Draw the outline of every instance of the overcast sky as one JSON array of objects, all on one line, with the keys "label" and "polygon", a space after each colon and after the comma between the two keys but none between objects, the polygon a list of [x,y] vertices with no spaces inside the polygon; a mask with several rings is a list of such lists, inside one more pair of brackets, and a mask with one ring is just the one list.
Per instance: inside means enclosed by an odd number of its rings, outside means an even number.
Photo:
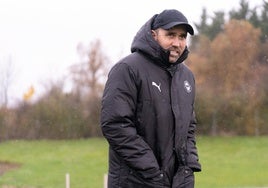
[{"label": "overcast sky", "polygon": [[[227,12],[234,8],[238,8],[240,0],[226,0],[222,1],[210,0],[190,0],[186,1],[176,0],[138,0],[134,1],[122,0],[64,0],[0,0],[0,70],[9,60],[13,63],[14,74],[10,92],[10,102],[21,101],[24,94],[32,84],[36,88],[36,97],[42,93],[42,84],[51,80],[55,80],[62,77],[63,75],[68,76],[67,68],[71,65],[78,62],[79,58],[76,49],[78,43],[81,42],[86,45],[95,39],[100,39],[102,43],[104,52],[111,60],[113,64],[121,57],[129,53],[130,44],[138,29],[153,15],[160,12],[164,9],[174,8],[179,10],[185,14],[191,24],[195,23],[199,23],[203,6],[206,7],[209,15],[213,15],[213,11],[217,11],[222,10]],[[251,7],[262,4],[262,0],[249,0]]]}]

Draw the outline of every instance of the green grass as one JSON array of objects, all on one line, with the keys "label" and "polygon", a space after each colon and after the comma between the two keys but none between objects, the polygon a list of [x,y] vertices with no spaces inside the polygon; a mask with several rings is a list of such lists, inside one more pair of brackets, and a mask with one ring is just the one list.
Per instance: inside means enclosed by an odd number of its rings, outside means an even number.
[{"label": "green grass", "polygon": [[7,172],[4,176],[0,177],[0,187],[2,188],[6,185],[10,185],[22,188],[65,188],[65,177],[66,173],[70,173],[71,188],[95,188],[102,187],[103,179],[103,175],[107,170],[107,143],[102,139],[95,139],[81,140],[53,141],[13,141],[2,143],[0,143],[0,161],[9,161],[23,164],[21,168]]},{"label": "green grass", "polygon": [[198,137],[197,143],[199,149],[200,161],[202,164],[202,173],[196,173],[196,182],[197,188],[239,188],[268,187],[268,137],[223,137],[219,138],[213,137]]},{"label": "green grass", "polygon": [[[108,147],[107,143],[104,139],[92,138],[93,139],[79,140],[51,141],[41,140],[43,141],[12,141],[0,143],[0,161],[6,161],[18,163],[22,165],[20,168],[9,171],[0,177],[0,188],[65,188],[65,174],[69,172],[71,180],[71,188],[103,188],[103,176],[107,171],[107,152]],[[268,137],[197,137],[197,144],[202,165],[202,173],[196,173],[196,188],[241,188],[268,187]]]}]

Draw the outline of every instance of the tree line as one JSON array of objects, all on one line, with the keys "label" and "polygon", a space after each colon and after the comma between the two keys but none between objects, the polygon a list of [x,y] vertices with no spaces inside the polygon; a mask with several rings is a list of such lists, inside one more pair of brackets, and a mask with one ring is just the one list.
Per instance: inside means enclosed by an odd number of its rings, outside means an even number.
[{"label": "tree line", "polygon": [[199,34],[192,40],[190,59],[188,63],[195,74],[197,79],[197,100],[196,105],[198,117],[200,124],[199,128],[200,132],[215,135],[219,134],[250,135],[260,135],[268,133],[268,128],[267,124],[268,102],[267,98],[268,90],[267,84],[268,66],[268,3],[264,1],[262,6],[250,9],[248,2],[241,0],[239,9],[230,11],[227,20],[223,11],[215,12],[213,16],[208,17],[206,9],[204,9],[201,18],[201,22],[196,24]]},{"label": "tree line", "polygon": [[[250,8],[246,0],[241,0],[239,9],[230,11],[227,19],[224,12],[219,11],[210,16],[204,8],[199,23],[195,23],[198,33],[191,39],[189,48],[191,52],[186,63],[194,72],[196,79],[196,102],[195,106],[198,120],[198,133],[216,135],[222,134],[235,135],[263,135],[268,134],[267,118],[268,108],[268,101],[267,97],[268,91],[267,79],[268,67],[268,3],[264,1],[262,6]],[[65,139],[86,138],[96,136],[102,136],[99,123],[102,93],[109,68],[110,61],[103,52],[100,40],[95,40],[87,46],[79,43],[77,51],[81,61],[70,67],[69,71],[72,84],[72,90],[67,92],[63,89],[66,83],[65,79],[51,83],[44,94],[37,101],[31,102],[31,95],[27,95],[15,108],[7,107],[7,101],[0,103],[0,140],[19,139]],[[4,85],[6,89],[9,85]]]},{"label": "tree line", "polygon": [[[0,140],[19,139],[69,139],[94,137],[102,135],[100,130],[99,121],[99,116],[101,104],[101,98],[104,85],[104,80],[107,73],[106,68],[109,61],[105,54],[103,53],[100,39],[93,41],[87,46],[83,44],[78,44],[77,51],[80,58],[80,61],[69,68],[69,77],[65,79],[64,78],[50,83],[46,90],[45,94],[40,97],[37,101],[33,102],[31,100],[32,89],[24,95],[24,100],[20,102],[15,108],[9,108],[5,105],[2,105],[0,109]],[[71,80],[72,86],[71,91],[67,92],[63,89],[67,81]]]}]

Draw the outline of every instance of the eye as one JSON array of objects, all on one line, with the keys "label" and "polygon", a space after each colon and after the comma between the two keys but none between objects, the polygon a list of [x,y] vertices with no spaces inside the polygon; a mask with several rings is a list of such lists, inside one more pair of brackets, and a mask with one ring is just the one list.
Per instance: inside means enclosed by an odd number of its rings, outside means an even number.
[{"label": "eye", "polygon": [[182,34],[181,33],[180,38],[185,39],[186,39],[187,35],[188,34]]},{"label": "eye", "polygon": [[167,33],[167,36],[170,38],[175,38],[177,35],[174,33]]},{"label": "eye", "polygon": [[170,39],[173,39],[178,38],[179,40],[183,40],[187,38],[187,34],[185,33],[178,34],[178,33],[173,32],[169,32],[165,35]]}]

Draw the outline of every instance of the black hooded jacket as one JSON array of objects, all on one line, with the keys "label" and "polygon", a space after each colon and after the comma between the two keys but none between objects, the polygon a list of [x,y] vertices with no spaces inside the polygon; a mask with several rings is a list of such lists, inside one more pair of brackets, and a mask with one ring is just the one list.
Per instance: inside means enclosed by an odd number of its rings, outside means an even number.
[{"label": "black hooded jacket", "polygon": [[171,187],[175,183],[174,177],[177,171],[181,167],[186,167],[194,171],[200,171],[201,167],[198,161],[198,156],[194,136],[196,125],[196,120],[194,114],[195,84],[194,77],[191,71],[182,62],[188,57],[188,49],[186,48],[182,55],[176,63],[171,64],[168,62],[169,52],[163,50],[153,38],[151,32],[151,27],[154,16],[139,30],[134,39],[131,48],[132,53],[118,62],[110,71],[103,95],[101,115],[101,126],[103,134],[110,144],[109,153],[109,164],[108,187],[113,188],[149,187],[153,188],[162,187]]}]

